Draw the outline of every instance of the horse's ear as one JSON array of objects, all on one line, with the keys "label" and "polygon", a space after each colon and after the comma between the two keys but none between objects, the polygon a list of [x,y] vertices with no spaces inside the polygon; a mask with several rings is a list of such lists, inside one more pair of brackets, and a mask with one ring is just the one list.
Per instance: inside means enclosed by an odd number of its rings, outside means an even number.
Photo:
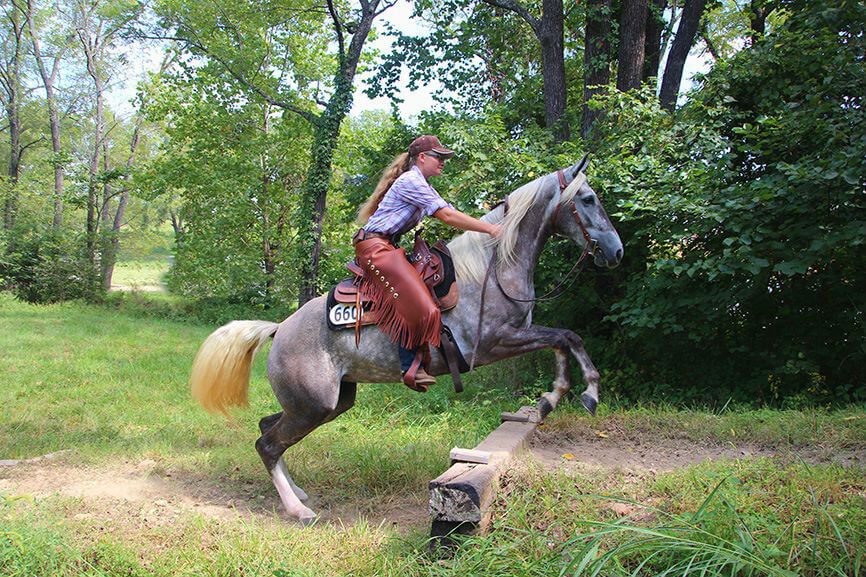
[{"label": "horse's ear", "polygon": [[589,163],[589,153],[586,153],[580,161],[568,169],[569,175],[569,181],[574,179],[577,175],[585,171]]}]

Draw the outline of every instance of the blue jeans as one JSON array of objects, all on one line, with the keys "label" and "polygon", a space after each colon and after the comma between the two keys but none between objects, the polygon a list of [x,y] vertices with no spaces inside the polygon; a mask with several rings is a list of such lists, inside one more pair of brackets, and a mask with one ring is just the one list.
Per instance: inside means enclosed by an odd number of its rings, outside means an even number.
[{"label": "blue jeans", "polygon": [[398,345],[399,356],[400,360],[401,368],[401,372],[405,373],[410,367],[416,355],[418,349],[407,349],[403,347]]}]

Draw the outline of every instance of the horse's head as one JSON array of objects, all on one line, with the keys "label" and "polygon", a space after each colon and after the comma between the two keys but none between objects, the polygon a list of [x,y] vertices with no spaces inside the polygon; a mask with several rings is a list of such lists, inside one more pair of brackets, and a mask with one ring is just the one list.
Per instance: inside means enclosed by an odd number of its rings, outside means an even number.
[{"label": "horse's head", "polygon": [[578,163],[561,171],[562,177],[556,175],[561,191],[557,208],[554,214],[554,232],[571,239],[580,246],[592,253],[597,266],[611,268],[617,267],[623,257],[623,246],[619,236],[594,190],[588,185],[584,171],[588,164],[588,154]]}]

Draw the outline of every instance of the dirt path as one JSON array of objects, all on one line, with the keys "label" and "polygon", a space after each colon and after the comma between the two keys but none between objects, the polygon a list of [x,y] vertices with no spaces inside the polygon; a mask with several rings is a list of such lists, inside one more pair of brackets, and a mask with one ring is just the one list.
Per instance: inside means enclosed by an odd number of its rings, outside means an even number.
[{"label": "dirt path", "polygon": [[[57,495],[81,499],[75,519],[93,519],[100,523],[125,525],[128,529],[156,527],[173,524],[194,514],[220,519],[257,517],[263,521],[287,522],[275,492],[265,483],[241,485],[223,484],[211,477],[193,478],[166,471],[153,461],[127,462],[96,468],[75,467],[70,452],[19,462],[0,462],[0,495],[45,498]],[[866,468],[866,450],[828,450],[821,447],[787,450],[750,445],[717,445],[682,439],[630,437],[622,434],[597,434],[564,438],[549,431],[539,430],[532,444],[532,454],[545,468],[572,471],[591,469],[617,469],[642,475],[661,473],[709,460],[772,457],[798,462],[827,463]],[[341,503],[327,501],[324,497],[312,497],[310,506],[320,513],[320,522],[349,526],[363,518],[373,525],[383,524],[404,531],[425,527],[428,522],[426,489],[420,487],[414,496],[387,502]]]},{"label": "dirt path", "polygon": [[841,466],[866,468],[866,449],[832,449],[820,446],[776,448],[746,443],[734,444],[713,443],[682,438],[650,437],[613,432],[596,431],[592,434],[564,438],[553,432],[539,429],[532,443],[533,455],[549,468],[577,469],[582,468],[602,468],[655,473],[666,472],[703,462],[722,459],[741,459],[762,457],[775,458],[793,462],[802,461],[811,464],[836,464]]},{"label": "dirt path", "polygon": [[[14,497],[25,496],[37,499],[58,496],[81,499],[79,519],[94,518],[109,522],[125,519],[139,527],[155,527],[173,524],[180,519],[196,514],[211,518],[226,519],[255,517],[263,521],[287,521],[275,490],[259,491],[264,485],[230,483],[223,487],[214,478],[193,478],[165,471],[151,460],[91,468],[70,466],[68,456],[52,459],[39,458],[0,466],[0,494]],[[311,495],[309,505],[320,514],[320,522],[350,525],[364,517],[372,526],[382,523],[406,529],[426,524],[426,495],[383,502],[333,503]]]}]

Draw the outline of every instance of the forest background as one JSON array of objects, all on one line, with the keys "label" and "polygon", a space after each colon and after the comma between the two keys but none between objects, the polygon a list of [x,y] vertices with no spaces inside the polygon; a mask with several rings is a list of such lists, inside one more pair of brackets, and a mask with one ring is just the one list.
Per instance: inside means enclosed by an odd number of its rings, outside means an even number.
[{"label": "forest background", "polygon": [[[0,153],[9,163],[0,183],[0,286],[34,304],[79,299],[160,315],[216,323],[238,318],[280,319],[345,275],[357,206],[369,195],[383,168],[416,135],[433,132],[459,153],[434,186],[459,209],[478,215],[520,185],[592,153],[589,176],[625,242],[624,264],[614,271],[585,270],[564,298],[538,307],[536,322],[576,329],[601,372],[608,398],[709,404],[744,403],[790,406],[866,401],[866,281],[864,256],[866,184],[866,5],[863,1],[746,0],[414,1],[413,20],[423,32],[403,33],[384,19],[393,1],[279,0],[208,3],[189,0],[2,0],[0,95],[4,110]],[[109,293],[117,258],[171,262],[165,281],[171,295],[148,299]],[[113,81],[158,50],[164,56],[138,87],[131,115],[109,105]],[[536,277],[539,293],[560,281],[578,256],[575,247],[561,240],[546,250]],[[419,87],[436,84],[436,105],[408,119],[401,116],[400,86]],[[516,365],[522,388],[547,388],[547,365],[533,355]],[[390,98],[392,110],[351,114],[354,93],[363,83],[369,95]],[[709,68],[680,93],[687,55],[705,57]],[[427,227],[428,239],[452,232],[434,224]],[[376,36],[391,38],[388,50],[377,49]]]}]

